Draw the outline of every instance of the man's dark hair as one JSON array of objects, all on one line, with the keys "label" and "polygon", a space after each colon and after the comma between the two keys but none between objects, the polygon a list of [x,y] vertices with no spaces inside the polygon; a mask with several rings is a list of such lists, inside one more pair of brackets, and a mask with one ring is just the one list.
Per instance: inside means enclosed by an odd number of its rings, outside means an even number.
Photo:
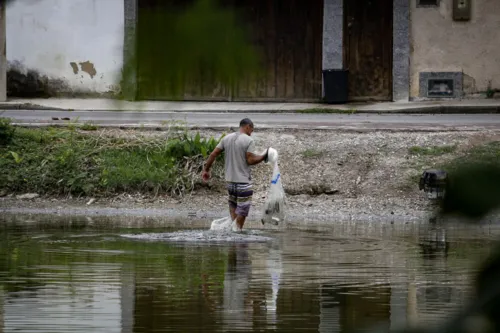
[{"label": "man's dark hair", "polygon": [[243,126],[250,125],[252,127],[254,126],[253,122],[248,118],[245,118],[240,121],[240,127],[245,127]]}]

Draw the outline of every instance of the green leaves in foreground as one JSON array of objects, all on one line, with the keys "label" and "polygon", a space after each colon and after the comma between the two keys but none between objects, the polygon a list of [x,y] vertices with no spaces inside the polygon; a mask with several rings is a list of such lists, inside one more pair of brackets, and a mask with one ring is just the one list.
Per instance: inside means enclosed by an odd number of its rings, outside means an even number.
[{"label": "green leaves in foreground", "polygon": [[442,203],[441,210],[441,214],[448,215],[458,215],[475,220],[480,219],[493,212],[495,209],[500,208],[500,141],[491,141],[471,148],[462,155],[449,162],[443,167],[448,173],[448,181],[445,198]]},{"label": "green leaves in foreground", "polygon": [[15,128],[11,123],[10,119],[4,118],[0,118],[0,146],[5,145],[11,142],[12,138],[13,137],[15,132]]},{"label": "green leaves in foreground", "polygon": [[496,164],[482,163],[476,163],[472,164],[465,164],[457,167],[449,176],[446,195],[442,205],[442,214],[455,214],[462,215],[468,218],[478,219],[483,217],[497,208],[500,208],[500,165]]},{"label": "green leaves in foreground", "polygon": [[[203,164],[208,154],[215,148],[219,141],[214,138],[201,138],[199,134],[193,136],[185,131],[177,133],[169,133],[163,138],[135,138],[111,137],[103,135],[78,132],[74,129],[26,129],[18,128],[10,144],[0,148],[0,189],[9,192],[35,192],[41,194],[104,195],[119,192],[142,192],[165,193],[173,195],[182,195],[192,190],[199,180]],[[218,163],[215,170],[215,177],[220,172],[222,164]]]}]

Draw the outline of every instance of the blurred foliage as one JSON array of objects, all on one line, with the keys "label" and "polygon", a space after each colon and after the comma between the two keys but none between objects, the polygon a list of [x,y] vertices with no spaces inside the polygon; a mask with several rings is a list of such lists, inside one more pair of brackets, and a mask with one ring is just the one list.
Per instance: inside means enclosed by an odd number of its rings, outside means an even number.
[{"label": "blurred foliage", "polygon": [[8,144],[11,142],[15,132],[15,127],[11,124],[11,120],[6,118],[0,118],[0,146]]},{"label": "blurred foliage", "polygon": [[468,218],[479,219],[484,217],[500,206],[500,165],[481,163],[472,163],[470,164],[465,164],[450,173],[446,191],[446,195],[443,201],[441,209],[441,214],[447,214],[460,215]]},{"label": "blurred foliage", "polygon": [[135,56],[131,56],[126,60],[123,69],[122,88],[125,99],[130,99],[134,93],[130,86],[136,74],[142,91],[153,91],[161,88],[161,96],[168,96],[174,99],[182,98],[189,83],[202,81],[206,85],[219,85],[231,87],[260,73],[260,56],[250,40],[250,32],[245,30],[241,13],[231,8],[224,8],[218,5],[216,0],[197,0],[193,3],[182,6],[176,5],[171,1],[165,1],[161,6],[157,5],[142,8],[139,12],[137,35],[136,36],[137,47]]},{"label": "blurred foliage", "polygon": [[492,212],[500,206],[500,141],[492,141],[490,142],[476,146],[469,150],[463,155],[448,163],[444,168],[448,173],[449,180],[447,184],[445,200],[443,200],[439,213],[443,215],[455,215],[464,217],[475,221],[484,217]]}]

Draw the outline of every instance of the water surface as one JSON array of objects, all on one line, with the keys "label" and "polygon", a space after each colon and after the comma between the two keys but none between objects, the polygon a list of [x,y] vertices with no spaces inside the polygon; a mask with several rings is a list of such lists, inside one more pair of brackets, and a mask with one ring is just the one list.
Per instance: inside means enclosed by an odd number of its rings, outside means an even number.
[{"label": "water surface", "polygon": [[488,255],[499,232],[490,226],[472,229],[432,227],[353,225],[306,231],[290,230],[248,230],[238,235],[218,234],[205,230],[170,229],[96,228],[84,222],[67,224],[2,223],[0,246],[0,327],[5,332],[231,332],[239,331],[308,332],[347,332],[355,329],[366,330],[377,328],[387,330],[414,323],[434,325],[456,313],[469,297],[471,279],[480,261]]}]

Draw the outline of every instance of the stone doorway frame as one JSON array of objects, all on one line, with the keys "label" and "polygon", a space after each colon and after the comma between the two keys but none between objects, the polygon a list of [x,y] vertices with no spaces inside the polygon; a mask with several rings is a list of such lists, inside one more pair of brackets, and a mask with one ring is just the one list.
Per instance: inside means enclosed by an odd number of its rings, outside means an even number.
[{"label": "stone doorway frame", "polygon": [[[392,101],[409,101],[410,91],[410,25],[410,0],[393,0],[393,53],[392,76]],[[343,69],[343,0],[324,0],[323,35],[323,56],[322,64],[323,70],[330,69]]]}]

